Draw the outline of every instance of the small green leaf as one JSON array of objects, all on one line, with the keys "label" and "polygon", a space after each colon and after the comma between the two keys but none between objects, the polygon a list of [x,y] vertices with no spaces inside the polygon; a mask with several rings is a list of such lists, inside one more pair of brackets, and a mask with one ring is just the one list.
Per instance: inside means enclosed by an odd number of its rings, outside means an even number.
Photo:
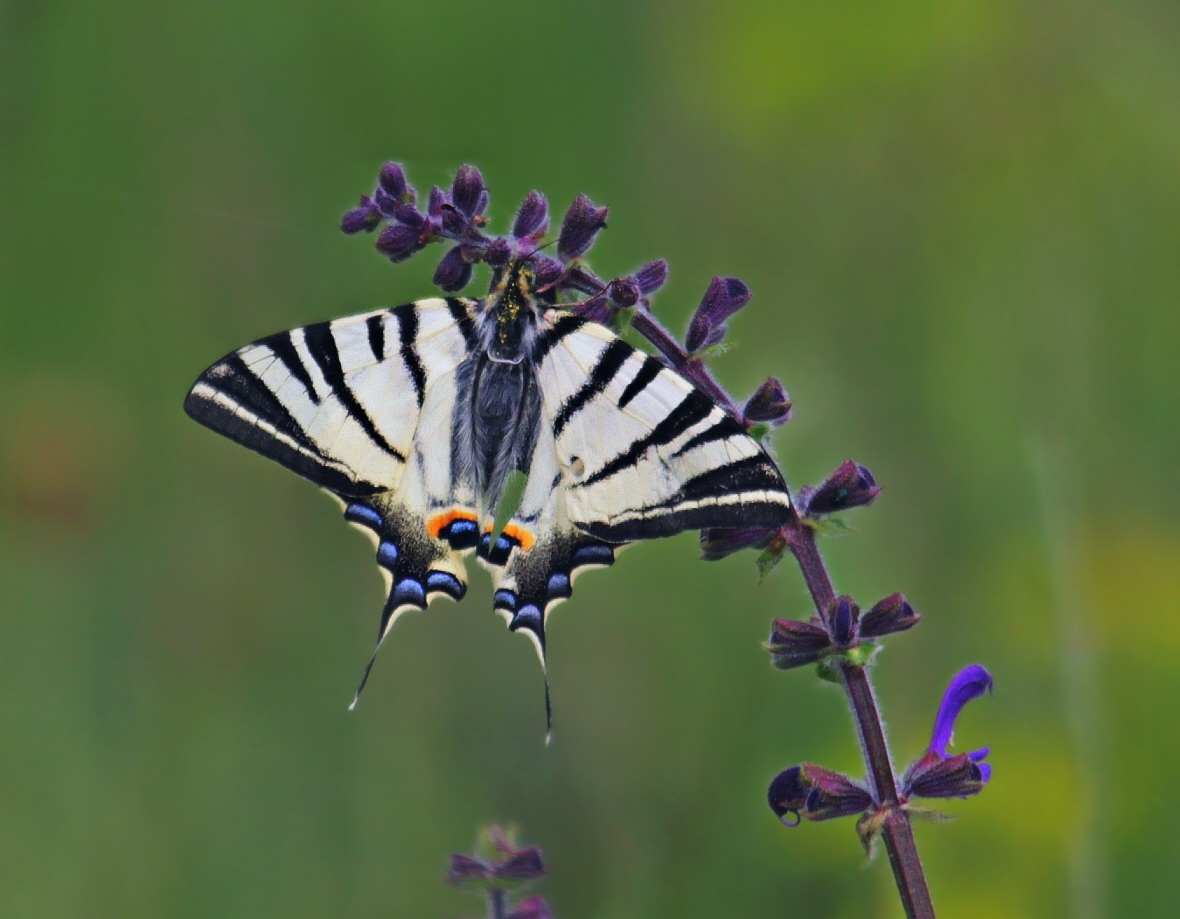
[{"label": "small green leaf", "polygon": [[911,819],[920,820],[930,822],[949,822],[957,819],[956,815],[950,815],[933,808],[907,803],[903,805],[903,809],[910,815]]},{"label": "small green leaf", "polygon": [[494,528],[491,540],[493,545],[503,529],[513,517],[520,506],[527,480],[526,475],[519,470],[515,470],[508,475],[496,506]]},{"label": "small green leaf", "polygon": [[819,537],[844,537],[852,534],[856,531],[847,525],[841,518],[826,516],[822,517],[807,517],[806,522]]},{"label": "small green leaf", "polygon": [[843,679],[839,665],[842,656],[838,654],[830,654],[820,659],[816,665],[816,672],[818,677],[823,680],[839,685],[843,685]]},{"label": "small green leaf", "polygon": [[759,572],[759,583],[762,583],[770,573],[781,561],[784,555],[785,545],[777,545],[773,541],[759,556],[756,562]]}]

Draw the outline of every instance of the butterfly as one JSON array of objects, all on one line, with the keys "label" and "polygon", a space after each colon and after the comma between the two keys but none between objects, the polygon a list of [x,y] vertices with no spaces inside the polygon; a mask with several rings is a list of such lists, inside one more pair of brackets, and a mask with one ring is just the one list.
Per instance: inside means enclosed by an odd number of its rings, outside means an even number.
[{"label": "butterfly", "polygon": [[[463,556],[473,551],[493,575],[493,605],[512,629],[529,635],[545,667],[546,618],[555,604],[570,597],[574,578],[582,569],[609,566],[628,543],[707,527],[780,526],[791,511],[789,493],[775,464],[739,422],[666,364],[626,343],[608,328],[575,315],[538,292],[528,260],[518,258],[498,270],[487,298],[434,298],[281,332],[232,352],[203,372],[186,397],[185,410],[195,420],[305,477],[340,499],[346,520],[371,534],[387,589],[377,640],[378,647],[403,612],[425,609],[439,595],[459,601],[467,591]],[[495,526],[506,485],[517,473],[525,478],[508,522]],[[354,707],[374,662],[375,648],[353,701]]]}]

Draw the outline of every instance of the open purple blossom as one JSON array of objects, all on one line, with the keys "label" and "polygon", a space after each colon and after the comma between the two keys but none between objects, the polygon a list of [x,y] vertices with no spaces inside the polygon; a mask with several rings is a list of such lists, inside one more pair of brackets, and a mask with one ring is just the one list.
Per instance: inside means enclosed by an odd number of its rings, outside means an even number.
[{"label": "open purple blossom", "polygon": [[984,762],[990,748],[983,748],[963,754],[951,755],[948,750],[953,737],[955,722],[967,703],[992,690],[993,678],[981,665],[970,665],[958,673],[952,680],[945,693],[937,714],[930,744],[925,754],[909,767],[904,778],[905,794],[923,797],[961,797],[978,793],[991,778],[991,765]]}]

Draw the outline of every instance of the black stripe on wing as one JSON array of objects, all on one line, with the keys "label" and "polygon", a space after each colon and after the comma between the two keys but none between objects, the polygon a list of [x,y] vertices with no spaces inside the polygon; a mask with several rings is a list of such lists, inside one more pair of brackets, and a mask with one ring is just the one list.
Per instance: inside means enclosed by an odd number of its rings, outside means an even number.
[{"label": "black stripe on wing", "polygon": [[[335,337],[328,321],[308,326],[304,329],[304,339],[309,352],[319,367],[333,394],[340,404],[361,427],[372,442],[385,452],[405,463],[405,456],[390,444],[376,427],[373,420],[345,381]],[[372,347],[372,326],[369,326],[370,343]]]},{"label": "black stripe on wing", "polygon": [[715,408],[714,403],[700,391],[693,389],[678,406],[653,428],[649,434],[634,441],[629,448],[616,456],[583,480],[576,483],[573,487],[588,487],[636,464],[649,448],[669,444],[694,425],[704,420]]},{"label": "black stripe on wing", "polygon": [[578,524],[579,529],[596,538],[612,542],[627,542],[673,535],[687,530],[721,526],[761,526],[771,528],[784,525],[789,514],[789,497],[780,473],[768,457],[758,454],[708,470],[688,480],[672,498],[657,504],[641,507],[617,522],[604,521]]},{"label": "black stripe on wing", "polygon": [[[184,405],[186,413],[195,420],[248,448],[278,462],[322,487],[351,496],[373,495],[386,489],[383,485],[357,480],[345,466],[323,455],[268,386],[249,369],[238,353],[234,353],[206,370],[188,393]],[[284,333],[259,342],[270,348],[284,365],[290,367],[275,344],[283,341],[290,347],[289,334]],[[294,363],[302,370],[295,377],[310,386],[310,376],[291,346]]]},{"label": "black stripe on wing", "polygon": [[555,419],[553,433],[555,437],[560,435],[572,417],[595,397],[601,394],[622,367],[626,360],[635,349],[617,337],[602,353],[598,361],[583,386],[561,406]]},{"label": "black stripe on wing", "polygon": [[391,310],[392,314],[397,317],[399,326],[400,354],[414,385],[419,409],[423,405],[425,396],[426,374],[416,347],[416,341],[418,336],[419,320],[416,303],[409,303]]}]

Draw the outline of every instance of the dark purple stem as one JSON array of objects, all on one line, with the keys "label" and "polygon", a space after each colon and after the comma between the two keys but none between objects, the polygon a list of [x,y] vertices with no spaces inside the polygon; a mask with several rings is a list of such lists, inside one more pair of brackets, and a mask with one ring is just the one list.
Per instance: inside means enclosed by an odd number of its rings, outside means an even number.
[{"label": "dark purple stem", "polygon": [[715,380],[701,361],[690,356],[670,332],[648,311],[638,308],[631,319],[631,325],[658,350],[680,374],[688,379],[715,402],[722,406],[731,416],[740,421],[742,414],[729,395]]},{"label": "dark purple stem", "polygon": [[503,919],[506,915],[506,891],[502,889],[493,887],[488,890],[488,919]]},{"label": "dark purple stem", "polygon": [[[906,915],[911,919],[934,919],[935,914],[908,816],[900,807],[896,780],[882,726],[882,721],[869,676],[864,667],[845,660],[840,666],[844,686],[853,712],[862,750],[878,804],[888,811],[882,835]],[[794,512],[787,526],[788,546],[796,559],[821,618],[835,597],[835,591],[817,546],[815,531]]]}]

